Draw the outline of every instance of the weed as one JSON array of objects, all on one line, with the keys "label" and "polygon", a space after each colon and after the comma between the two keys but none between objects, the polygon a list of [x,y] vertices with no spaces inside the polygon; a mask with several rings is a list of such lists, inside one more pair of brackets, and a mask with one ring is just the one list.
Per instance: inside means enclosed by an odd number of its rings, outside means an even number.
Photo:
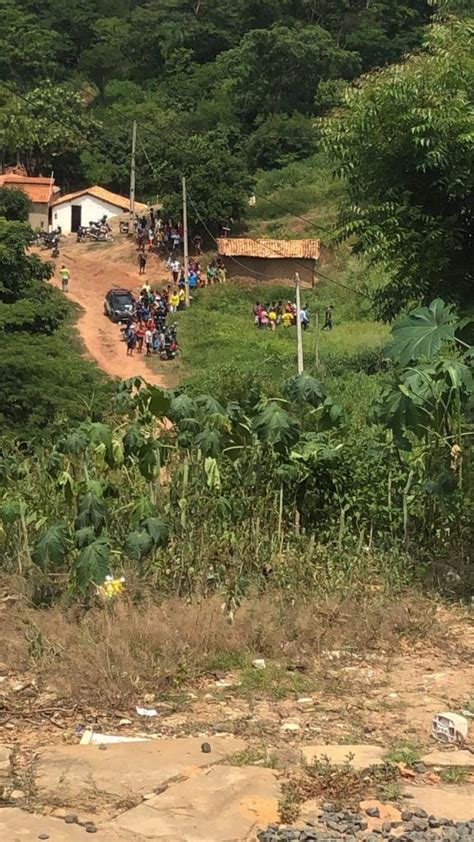
[{"label": "weed", "polygon": [[280,806],[280,815],[283,822],[294,821],[298,816],[300,806],[303,801],[314,799],[327,799],[339,806],[356,806],[362,797],[368,797],[369,793],[375,797],[380,796],[389,788],[394,790],[398,782],[399,771],[389,764],[360,771],[354,770],[351,765],[352,758],[349,752],[344,765],[333,766],[328,758],[320,758],[313,764],[306,767],[303,772],[292,773],[290,779],[282,788],[283,796]]},{"label": "weed", "polygon": [[239,695],[243,696],[248,695],[253,696],[259,693],[276,700],[285,698],[292,695],[297,695],[314,689],[314,679],[307,675],[296,672],[290,672],[283,666],[269,663],[264,670],[256,669],[252,666],[245,668],[240,675],[240,684],[238,688]]},{"label": "weed", "polygon": [[[133,703],[146,692],[170,694],[166,698],[180,706],[187,701],[185,688],[212,668],[239,668],[241,684],[236,692],[245,696],[260,694],[275,699],[303,695],[322,687],[333,693],[342,690],[341,678],[323,670],[310,671],[315,655],[323,648],[333,649],[351,646],[352,650],[381,647],[392,651],[400,638],[417,639],[421,634],[434,641],[446,638],[445,627],[435,622],[427,608],[427,602],[409,594],[398,599],[397,611],[393,611],[391,594],[372,593],[356,588],[351,596],[339,595],[305,598],[290,602],[275,590],[262,595],[246,597],[235,610],[232,623],[222,611],[222,600],[219,595],[189,602],[179,598],[164,600],[157,605],[143,594],[141,604],[125,601],[106,612],[99,607],[82,614],[57,608],[40,611],[19,605],[0,613],[0,648],[8,665],[15,669],[29,670],[43,682],[53,681],[59,695],[68,699],[115,705]],[[268,664],[266,670],[258,670],[248,664],[255,657],[264,657]],[[45,645],[31,648],[31,628],[35,628]],[[303,662],[309,666],[307,672],[290,671],[286,665]]]},{"label": "weed", "polygon": [[409,741],[404,741],[394,745],[390,751],[385,756],[385,760],[390,763],[403,763],[410,767],[420,761],[420,748],[415,742]]},{"label": "weed", "polygon": [[441,769],[439,773],[443,782],[449,784],[464,784],[469,776],[469,769],[459,766],[454,766]]},{"label": "weed", "polygon": [[260,745],[258,746],[249,747],[242,751],[236,753],[225,760],[226,763],[235,766],[248,766],[257,765],[269,768],[275,768],[276,764],[276,759],[274,753],[266,746]]},{"label": "weed", "polygon": [[403,786],[400,782],[396,781],[392,781],[385,784],[382,789],[381,792],[383,798],[389,801],[396,801],[402,796],[403,792]]}]

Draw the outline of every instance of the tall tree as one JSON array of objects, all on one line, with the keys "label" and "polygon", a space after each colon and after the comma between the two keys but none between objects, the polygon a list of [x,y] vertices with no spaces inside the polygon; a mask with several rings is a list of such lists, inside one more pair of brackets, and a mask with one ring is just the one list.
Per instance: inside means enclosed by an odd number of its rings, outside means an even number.
[{"label": "tall tree", "polygon": [[381,316],[389,320],[410,302],[428,301],[437,296],[463,303],[473,299],[472,255],[473,225],[474,122],[472,105],[473,77],[473,20],[448,19],[430,27],[423,49],[403,63],[365,77],[359,86],[346,90],[344,106],[321,124],[324,142],[338,172],[346,180],[349,200],[341,216],[341,236],[354,239],[354,248],[387,265],[391,280],[378,292],[377,301]]}]

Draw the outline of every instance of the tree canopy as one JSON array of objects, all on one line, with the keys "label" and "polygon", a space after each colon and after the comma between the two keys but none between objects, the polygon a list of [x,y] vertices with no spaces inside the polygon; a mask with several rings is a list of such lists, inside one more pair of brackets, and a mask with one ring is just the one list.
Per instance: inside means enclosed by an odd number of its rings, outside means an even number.
[{"label": "tree canopy", "polygon": [[348,198],[341,217],[341,236],[354,238],[354,248],[387,265],[390,281],[377,294],[378,311],[389,320],[411,301],[428,301],[438,296],[466,304],[473,296],[472,254],[473,238],[472,198],[474,165],[474,126],[472,99],[474,77],[472,21],[453,18],[430,27],[422,50],[403,62],[367,76],[356,86],[346,90],[343,106],[321,124],[325,144],[339,174],[346,180]]},{"label": "tree canopy", "polygon": [[[210,197],[206,182],[197,174],[195,196],[201,215],[211,224],[240,212],[247,205],[243,194],[251,189],[251,176],[259,167],[279,166],[312,151],[311,119],[332,106],[338,87],[369,68],[392,61],[419,43],[423,26],[432,14],[428,0],[379,0],[369,4],[356,0],[343,3],[309,0],[221,0],[220,4],[203,0],[148,0],[71,4],[58,0],[46,0],[41,5],[28,0],[0,0],[0,83],[0,134],[4,164],[22,162],[32,176],[53,172],[66,191],[93,180],[121,191],[126,188],[132,120],[138,120],[137,195],[143,199],[155,199],[157,194],[168,196],[170,211],[177,203],[179,177],[212,162],[213,191],[222,198]],[[183,170],[174,181],[167,171],[178,166]]]}]

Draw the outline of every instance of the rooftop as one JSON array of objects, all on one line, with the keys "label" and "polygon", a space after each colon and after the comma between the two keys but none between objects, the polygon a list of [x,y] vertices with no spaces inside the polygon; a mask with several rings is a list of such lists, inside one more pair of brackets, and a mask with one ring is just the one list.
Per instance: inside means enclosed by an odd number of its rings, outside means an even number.
[{"label": "rooftop", "polygon": [[25,175],[8,172],[0,175],[0,186],[2,186],[19,189],[26,193],[32,202],[39,203],[48,203],[51,197],[58,189],[54,184],[54,178],[48,177],[32,177]]},{"label": "rooftop", "polygon": [[[89,195],[127,211],[131,210],[129,197],[125,197],[108,190],[98,185],[84,188],[84,189],[55,198],[51,205],[57,205],[72,201],[84,195]],[[135,206],[136,210],[144,210],[146,205],[139,202],[135,202]]]},{"label": "rooftop", "polygon": [[265,258],[286,258],[309,259],[318,259],[320,254],[320,239],[290,240],[279,240],[267,238],[258,239],[244,238],[221,238],[217,240],[218,246],[218,253],[222,256]]}]

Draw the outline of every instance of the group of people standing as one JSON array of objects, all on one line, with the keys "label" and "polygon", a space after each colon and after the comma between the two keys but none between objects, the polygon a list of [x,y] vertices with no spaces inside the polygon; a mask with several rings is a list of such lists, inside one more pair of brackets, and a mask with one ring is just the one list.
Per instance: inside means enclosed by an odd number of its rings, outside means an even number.
[{"label": "group of people standing", "polygon": [[[266,303],[257,302],[253,308],[254,322],[258,328],[274,330],[281,324],[285,327],[289,327],[297,324],[297,305],[290,301],[285,302],[281,301],[276,302]],[[309,326],[309,314],[305,305],[300,310],[300,319],[302,327],[305,331]]]},{"label": "group of people standing", "polygon": [[[285,327],[290,327],[296,325],[298,317],[298,312],[296,304],[290,300],[285,303],[281,300],[277,302],[266,303],[256,302],[253,309],[254,323],[258,328],[265,329],[276,330],[277,326],[282,325]],[[300,309],[299,314],[301,325],[303,330],[307,330],[310,325],[310,319],[307,306],[303,305]],[[332,317],[334,306],[329,304],[325,311],[325,321],[322,329],[332,330],[333,322]]]},{"label": "group of people standing", "polygon": [[[175,252],[183,252],[184,238],[184,230],[182,222],[175,223],[170,219],[165,222],[155,210],[151,207],[148,216],[144,214],[137,218],[135,225],[135,236],[139,252],[144,252],[148,244],[148,251],[158,251],[165,255]],[[202,236],[197,232],[192,239],[193,250],[197,256],[202,253]]]},{"label": "group of people standing", "polygon": [[138,298],[135,303],[134,311],[123,330],[127,348],[127,355],[131,357],[136,349],[138,353],[145,352],[148,357],[153,353],[163,352],[169,343],[175,343],[177,348],[176,326],[167,327],[166,322],[167,316],[176,312],[180,307],[184,307],[184,297],[175,293],[169,285],[160,292],[153,290],[150,284],[144,284]]}]

